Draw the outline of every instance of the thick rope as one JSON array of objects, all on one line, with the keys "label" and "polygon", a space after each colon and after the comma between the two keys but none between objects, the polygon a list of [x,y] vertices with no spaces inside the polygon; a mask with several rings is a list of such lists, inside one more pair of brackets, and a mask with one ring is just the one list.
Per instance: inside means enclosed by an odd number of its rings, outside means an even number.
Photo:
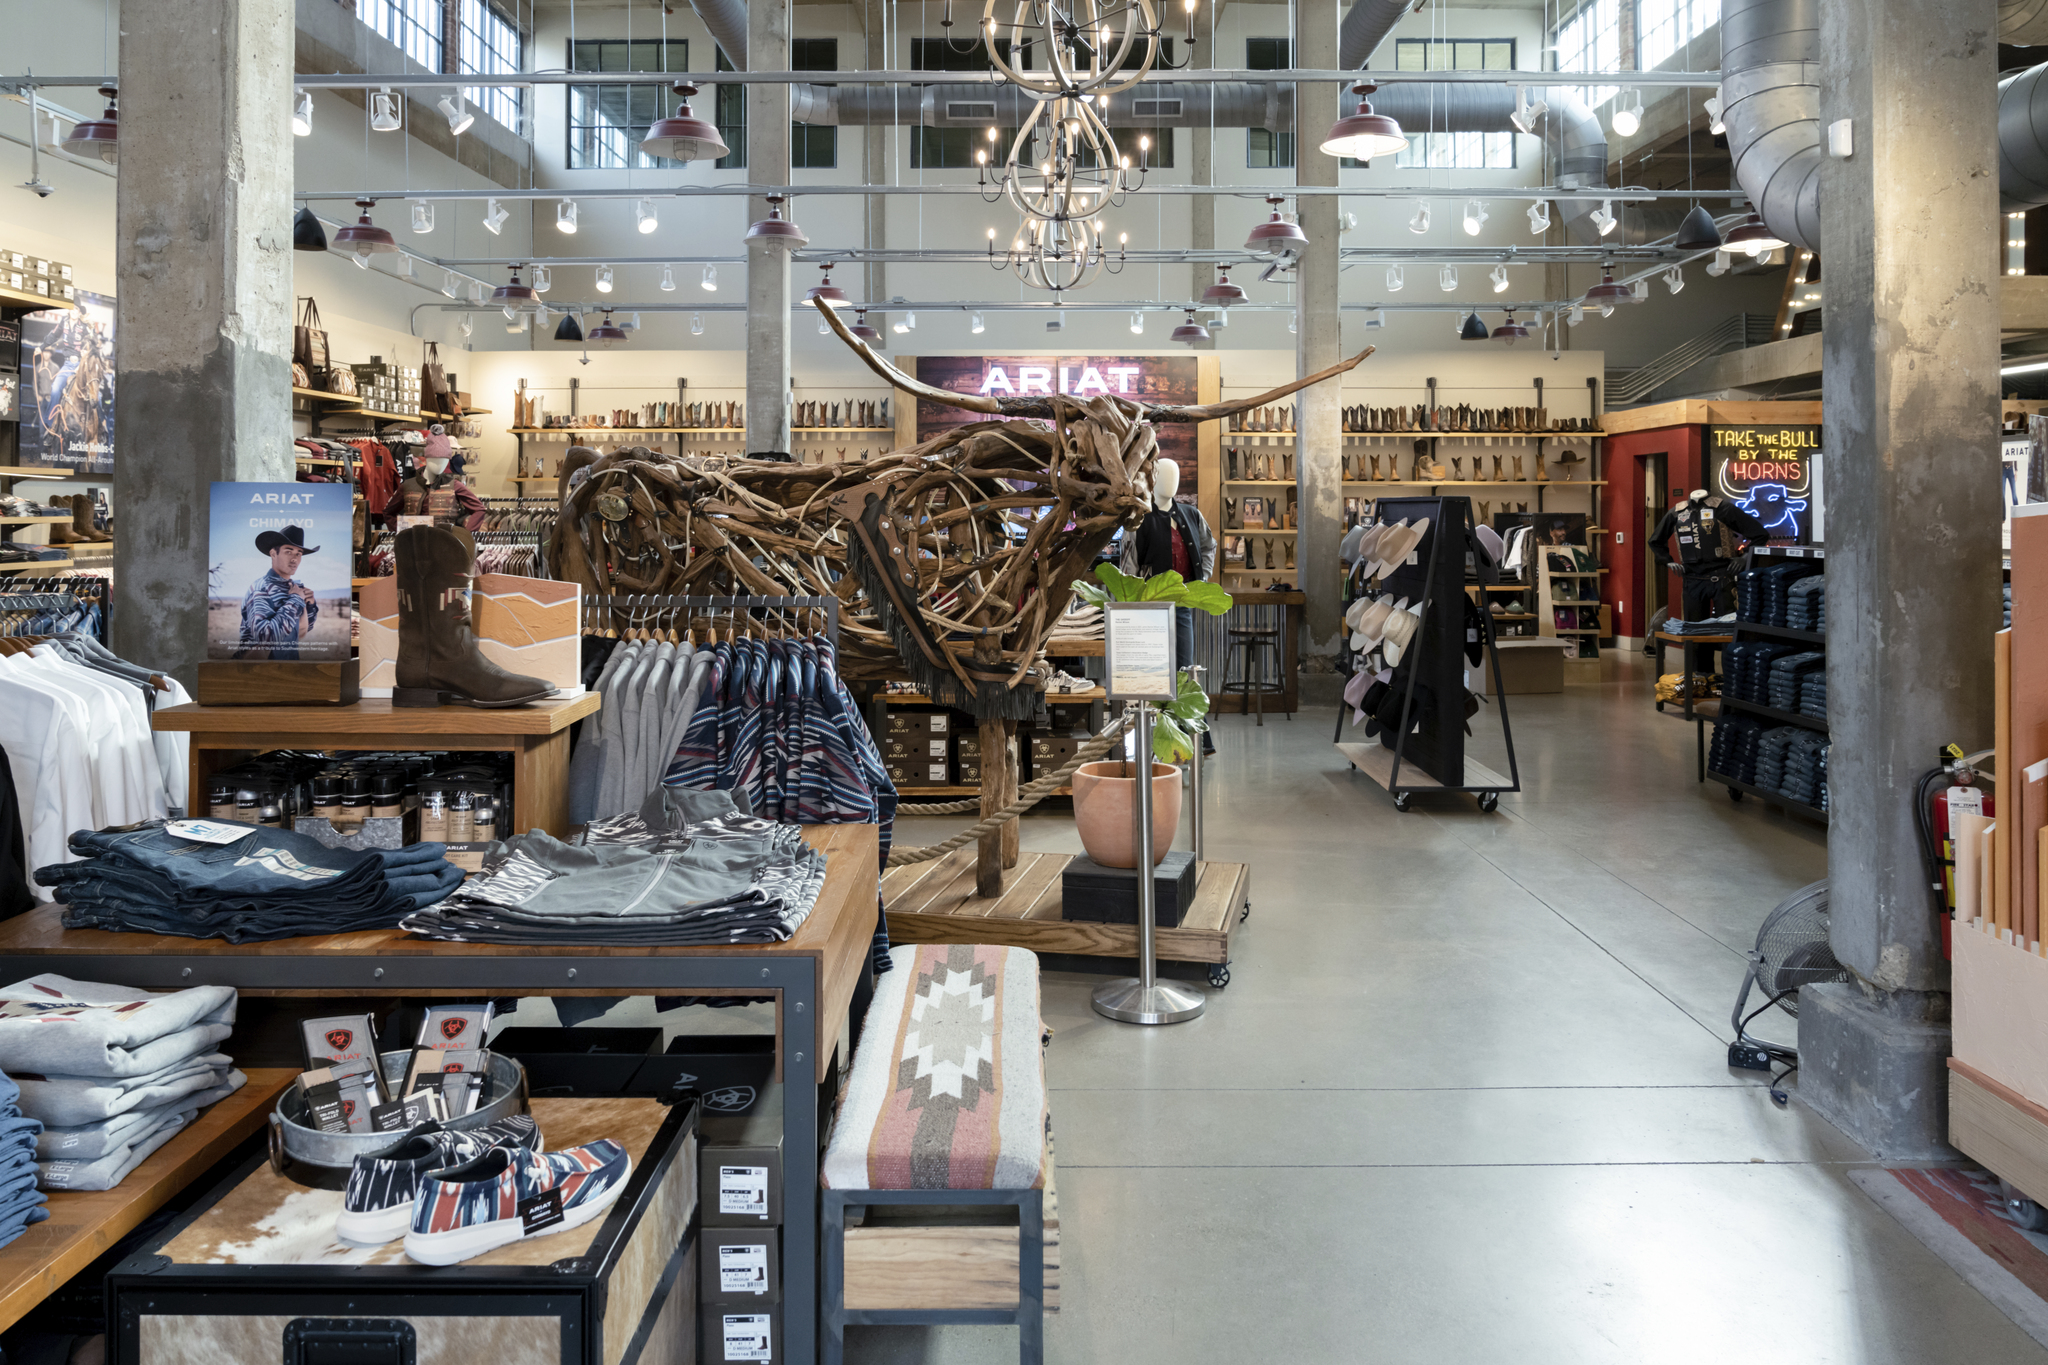
[{"label": "thick rope", "polygon": [[[1100,734],[1083,745],[1065,766],[1020,788],[1016,801],[941,843],[919,848],[892,848],[887,866],[895,867],[933,860],[972,843],[1028,810],[1072,776],[1084,764],[1095,760],[1120,742],[1130,723],[1129,716],[1118,716]],[[980,807],[977,799],[944,803],[902,804],[896,809],[899,816],[962,813]]]}]

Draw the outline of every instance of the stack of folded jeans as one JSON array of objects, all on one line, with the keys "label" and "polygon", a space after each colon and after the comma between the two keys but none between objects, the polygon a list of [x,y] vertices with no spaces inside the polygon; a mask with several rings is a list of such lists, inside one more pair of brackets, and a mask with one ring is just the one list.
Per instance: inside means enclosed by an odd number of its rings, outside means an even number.
[{"label": "stack of folded jeans", "polygon": [[500,842],[486,855],[482,872],[436,906],[405,918],[402,928],[432,939],[510,944],[598,943],[656,945],[771,943],[791,938],[814,905],[825,878],[826,858],[803,841],[801,826],[754,817],[736,806],[733,792],[661,788],[639,810],[591,824],[580,844],[566,844],[538,830]]},{"label": "stack of folded jeans", "polygon": [[1770,665],[1765,703],[1781,711],[1796,712],[1800,707],[1802,686],[1807,675],[1819,672],[1824,677],[1825,655],[1814,651],[1805,651],[1776,658]]},{"label": "stack of folded jeans", "polygon": [[39,868],[34,877],[66,905],[63,926],[219,938],[235,943],[393,927],[405,915],[444,897],[462,882],[463,871],[446,861],[442,843],[420,843],[393,850],[353,851],[327,848],[310,837],[275,828],[248,826],[249,834],[221,845],[176,836],[160,820],[116,832],[76,831],[69,840],[69,849],[83,860]]},{"label": "stack of folded jeans", "polygon": [[1826,578],[1824,574],[1816,573],[1800,579],[1792,584],[1787,596],[1786,624],[1788,628],[1814,632],[1825,632],[1825,594]]},{"label": "stack of folded jeans", "polygon": [[28,1225],[48,1219],[47,1197],[38,1186],[36,1160],[37,1136],[44,1128],[38,1120],[23,1115],[18,1105],[20,1094],[18,1084],[0,1072],[0,1248],[19,1238]]},{"label": "stack of folded jeans", "polygon": [[1769,641],[1743,641],[1727,647],[1724,669],[1724,695],[1741,700],[1762,703],[1766,701],[1768,669],[1774,660],[1797,651],[1795,646]]},{"label": "stack of folded jeans", "polygon": [[1829,744],[1828,737],[1817,732],[1807,731],[1794,738],[1786,747],[1784,781],[1778,789],[1782,795],[1805,804],[1819,806],[1823,776],[1823,756]]},{"label": "stack of folded jeans", "polygon": [[1710,750],[1708,765],[1711,771],[1746,782],[1753,780],[1755,767],[1755,745],[1764,727],[1755,717],[1735,713],[1723,716],[1716,724]]},{"label": "stack of folded jeans", "polygon": [[1813,733],[1794,726],[1784,726],[1765,731],[1757,740],[1755,774],[1751,781],[1757,786],[1774,792],[1784,787],[1787,755],[1790,745],[1800,735]]},{"label": "stack of folded jeans", "polygon": [[[201,987],[161,994],[43,974],[0,989],[0,1066],[19,1084],[21,1111],[42,1126],[32,1145],[43,1189],[102,1190],[113,1188],[144,1159],[193,1119],[199,1108],[234,1092],[246,1079],[216,1047],[232,1032],[237,993],[227,987]],[[0,1192],[0,1217],[7,1197]]]},{"label": "stack of folded jeans", "polygon": [[1799,713],[1819,719],[1825,719],[1827,714],[1827,677],[1824,669],[1817,669],[1805,674],[1799,684]]}]

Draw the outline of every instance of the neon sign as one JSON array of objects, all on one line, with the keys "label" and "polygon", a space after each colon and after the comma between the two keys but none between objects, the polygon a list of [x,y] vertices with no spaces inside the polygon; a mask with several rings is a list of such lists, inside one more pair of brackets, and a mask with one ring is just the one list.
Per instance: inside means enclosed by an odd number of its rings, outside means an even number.
[{"label": "neon sign", "polygon": [[1707,429],[1710,487],[1764,523],[1774,540],[1802,542],[1810,538],[1813,463],[1820,455],[1821,428],[1816,425],[1770,425],[1762,426],[1715,426]]}]

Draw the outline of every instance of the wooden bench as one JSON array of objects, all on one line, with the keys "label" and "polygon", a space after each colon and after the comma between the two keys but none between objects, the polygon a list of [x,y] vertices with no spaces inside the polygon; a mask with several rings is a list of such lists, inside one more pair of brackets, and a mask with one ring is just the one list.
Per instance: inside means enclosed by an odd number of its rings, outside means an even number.
[{"label": "wooden bench", "polygon": [[905,945],[892,950],[893,969],[877,983],[822,1165],[822,1362],[842,1365],[846,1325],[979,1323],[1019,1326],[1022,1365],[1041,1365],[1048,1284],[1057,1276],[1057,1220],[1046,1097],[1036,955],[1024,949],[988,945]]}]

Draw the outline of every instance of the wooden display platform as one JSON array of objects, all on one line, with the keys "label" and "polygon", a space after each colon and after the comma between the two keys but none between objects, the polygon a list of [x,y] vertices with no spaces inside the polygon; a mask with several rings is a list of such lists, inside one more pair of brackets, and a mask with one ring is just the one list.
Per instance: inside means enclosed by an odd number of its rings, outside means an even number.
[{"label": "wooden display platform", "polygon": [[248,1138],[260,1131],[278,1095],[296,1081],[296,1070],[249,1069],[244,1087],[202,1111],[195,1120],[130,1172],[115,1189],[101,1192],[54,1192],[48,1197],[49,1219],[32,1226],[0,1252],[0,1331],[13,1325]]},{"label": "wooden display platform", "polygon": [[[1403,763],[1399,788],[1392,787],[1394,753],[1374,740],[1370,742],[1339,742],[1334,746],[1352,766],[1392,790],[1445,790],[1443,784],[1411,761]],[[1516,788],[1513,782],[1467,755],[1465,762],[1465,787],[1450,790],[1473,789],[1511,791]]]},{"label": "wooden display platform", "polygon": [[[1138,926],[1062,919],[1062,874],[1074,855],[1024,852],[1006,876],[1005,894],[992,901],[975,895],[975,850],[970,846],[936,860],[889,869],[879,884],[893,943],[987,943],[1026,948],[1036,952],[1126,958],[1138,954]],[[1157,959],[1221,965],[1230,962],[1230,937],[1249,905],[1249,868],[1246,864],[1205,862],[1200,865],[1195,899],[1180,927],[1156,929],[1155,951]]]}]

